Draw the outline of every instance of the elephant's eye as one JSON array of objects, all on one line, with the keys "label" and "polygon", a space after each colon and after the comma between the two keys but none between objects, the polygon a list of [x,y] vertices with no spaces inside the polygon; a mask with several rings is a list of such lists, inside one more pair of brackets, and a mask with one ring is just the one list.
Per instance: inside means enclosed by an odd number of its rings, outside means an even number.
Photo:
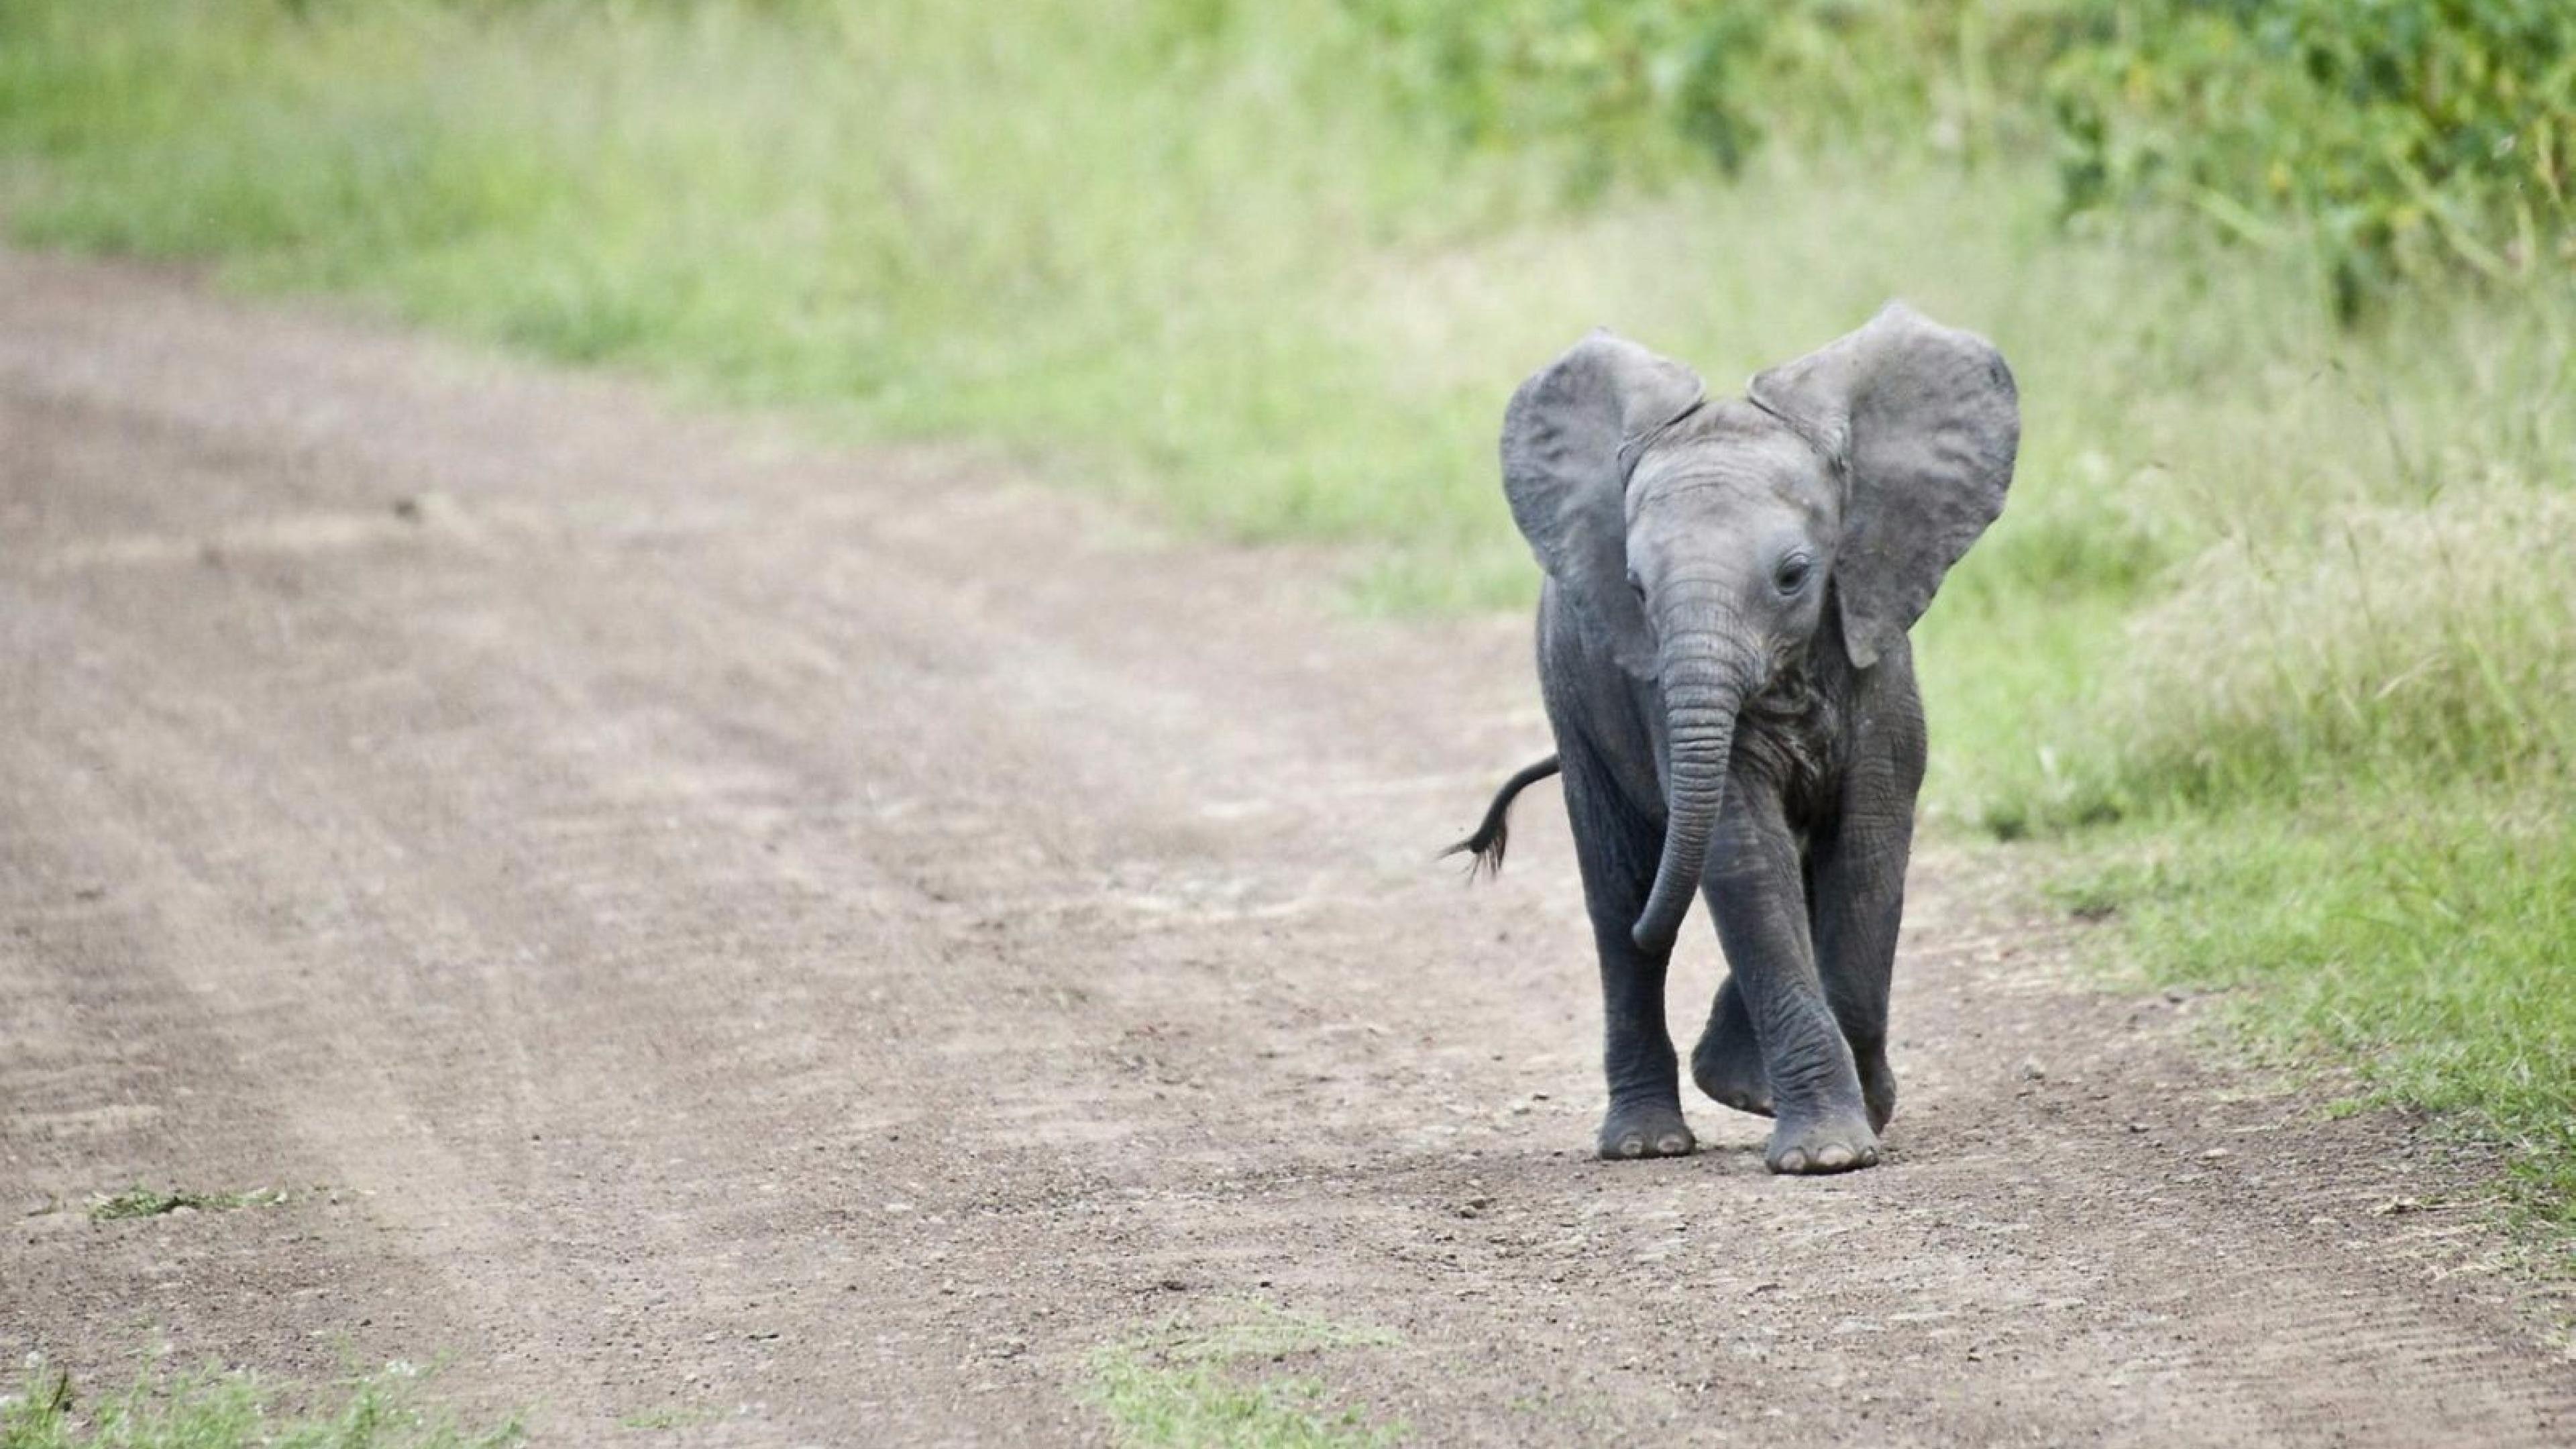
[{"label": "elephant's eye", "polygon": [[1795,594],[1806,584],[1811,572],[1811,562],[1805,558],[1794,556],[1780,563],[1775,575],[1776,586],[1783,594]]},{"label": "elephant's eye", "polygon": [[1630,573],[1627,578],[1627,584],[1633,596],[1642,604],[1646,598],[1646,590],[1642,581],[1635,573]]}]

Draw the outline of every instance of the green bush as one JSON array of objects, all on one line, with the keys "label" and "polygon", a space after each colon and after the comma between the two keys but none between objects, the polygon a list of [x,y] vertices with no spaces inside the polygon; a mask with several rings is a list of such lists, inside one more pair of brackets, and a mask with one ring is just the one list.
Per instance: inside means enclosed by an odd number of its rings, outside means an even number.
[{"label": "green bush", "polygon": [[1572,196],[1586,200],[1621,180],[1657,186],[1696,166],[1734,175],[1765,140],[1976,156],[2001,147],[2053,154],[2070,217],[2145,207],[2176,209],[2244,242],[2312,247],[2336,310],[2349,321],[2406,277],[2455,268],[2506,280],[2576,261],[2567,173],[2576,139],[2576,6],[2541,0],[1942,0],[1919,4],[1824,0],[1768,6],[1725,0],[1502,0],[1344,0],[1373,43],[1381,78],[1434,133],[1466,146],[1560,152]]},{"label": "green bush", "polygon": [[2576,135],[2576,6],[2547,0],[2126,0],[2096,5],[2098,37],[2069,48],[2051,72],[2049,90],[2068,205],[2075,212],[2141,197],[2183,205],[2248,239],[2275,241],[2286,224],[2318,248],[2338,312],[2350,319],[2393,282],[2434,269],[2463,267],[2502,280],[2576,261],[2568,169]]},{"label": "green bush", "polygon": [[1368,37],[1377,75],[1430,132],[1462,147],[1555,151],[1575,199],[1587,200],[1617,181],[1659,186],[1696,168],[1734,176],[1758,149],[1775,141],[1801,157],[1825,150],[1975,156],[2008,135],[2032,140],[2040,74],[2083,31],[2082,6],[2058,0],[1997,4],[1989,0],[1798,0],[1772,5],[1738,0],[1342,0]]},{"label": "green bush", "polygon": [[1454,0],[1347,0],[1349,11],[1369,35],[1381,75],[1417,119],[1462,148],[1563,148],[1573,190],[1592,195],[1617,178],[1657,180],[1695,164],[1710,163],[1729,175],[1739,169],[1763,133],[1743,93],[1748,68],[1759,60],[1770,24],[1764,11],[1749,6],[1694,4],[1684,0],[1513,0],[1495,5]]}]

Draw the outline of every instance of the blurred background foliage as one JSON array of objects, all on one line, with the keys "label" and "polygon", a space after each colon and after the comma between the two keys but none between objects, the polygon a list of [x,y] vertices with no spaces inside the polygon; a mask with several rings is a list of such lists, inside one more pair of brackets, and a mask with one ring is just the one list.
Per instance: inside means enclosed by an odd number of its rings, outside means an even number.
[{"label": "blurred background foliage", "polygon": [[2576,141],[2576,8],[2548,0],[1817,0],[1758,7],[1719,0],[1349,0],[1378,46],[1375,60],[1411,111],[1458,145],[1549,148],[1563,155],[1570,192],[1588,199],[1619,178],[1655,183],[1698,165],[1733,174],[1772,135],[1799,148],[1917,146],[1970,161],[2004,148],[2050,151],[2068,216],[2143,204],[2178,205],[2228,235],[2256,245],[2302,244],[2320,251],[2339,315],[2352,319],[2378,290],[2452,266],[2503,279],[2576,260],[2567,189],[2569,146]]},{"label": "blurred background foliage", "polygon": [[2376,291],[2442,268],[2465,268],[2501,281],[2576,262],[2568,194],[2570,145],[2576,142],[2576,8],[2546,0],[2256,0],[2207,6],[2170,1],[2117,8],[2110,26],[2056,58],[2050,73],[2052,112],[2062,138],[2067,205],[2074,210],[2141,197],[2186,203],[2229,231],[2263,243],[2285,222],[2323,254],[2340,316],[2353,317]]},{"label": "blurred background foliage", "polygon": [[2538,0],[1047,0],[984,8],[939,0],[0,0],[0,217],[17,243],[209,263],[226,286],[305,292],[553,359],[625,369],[852,436],[972,446],[1222,538],[1335,540],[1355,607],[1410,612],[1526,605],[1537,578],[1495,486],[1492,434],[1508,389],[1589,326],[1606,323],[1699,365],[1718,389],[1853,327],[1891,295],[1995,338],[2022,382],[2025,446],[2010,508],[1917,631],[1936,751],[1926,810],[1956,836],[2045,841],[2030,856],[2156,974],[2244,987],[2270,1039],[2331,1053],[2393,1099],[2438,1108],[2514,1147],[2546,1211],[2576,1225],[2576,835],[2576,604],[2563,561],[2576,554],[2576,264],[2566,174],[2576,129],[2576,6]]}]

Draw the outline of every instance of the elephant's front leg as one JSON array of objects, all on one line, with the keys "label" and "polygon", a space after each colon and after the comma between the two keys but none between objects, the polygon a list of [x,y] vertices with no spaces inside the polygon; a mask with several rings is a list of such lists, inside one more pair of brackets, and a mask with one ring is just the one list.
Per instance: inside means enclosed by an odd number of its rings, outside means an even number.
[{"label": "elephant's front leg", "polygon": [[1813,911],[1817,956],[1826,994],[1854,1057],[1873,1129],[1883,1129],[1895,1110],[1898,1088],[1886,1056],[1892,971],[1902,917],[1915,803],[1924,774],[1925,752],[1918,707],[1888,711],[1891,726],[1864,744],[1845,778],[1836,829],[1815,843]]},{"label": "elephant's front leg", "polygon": [[1604,1062],[1610,1101],[1598,1138],[1599,1155],[1609,1159],[1688,1155],[1696,1142],[1680,1110],[1676,1062],[1663,1007],[1669,954],[1649,954],[1634,943],[1630,932],[1649,895],[1660,852],[1660,831],[1629,804],[1594,762],[1574,750],[1565,752],[1564,793],[1598,954],[1605,1023]]},{"label": "elephant's front leg", "polygon": [[1896,1080],[1885,1055],[1892,970],[1903,909],[1905,876],[1911,835],[1910,799],[1907,810],[1893,815],[1847,816],[1836,837],[1819,848],[1817,865],[1816,946],[1826,995],[1855,1061],[1872,1128],[1883,1129],[1896,1108]]},{"label": "elephant's front leg", "polygon": [[1872,1165],[1880,1154],[1850,1047],[1830,1005],[1816,965],[1798,847],[1773,791],[1740,771],[1728,786],[1728,810],[1712,843],[1706,884],[1732,977],[1757,1042],[1776,1120],[1765,1157],[1773,1171],[1792,1173],[1834,1172]]}]

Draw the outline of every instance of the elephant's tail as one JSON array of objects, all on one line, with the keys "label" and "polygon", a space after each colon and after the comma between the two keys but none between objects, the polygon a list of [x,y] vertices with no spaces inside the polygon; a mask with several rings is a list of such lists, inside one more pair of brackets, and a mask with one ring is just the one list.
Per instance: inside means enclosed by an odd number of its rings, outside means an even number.
[{"label": "elephant's tail", "polygon": [[1442,851],[1443,857],[1469,852],[1474,857],[1469,866],[1470,879],[1479,872],[1489,875],[1498,873],[1504,858],[1509,837],[1508,815],[1515,798],[1522,789],[1561,771],[1560,756],[1551,755],[1514,774],[1499,790],[1475,833]]}]

